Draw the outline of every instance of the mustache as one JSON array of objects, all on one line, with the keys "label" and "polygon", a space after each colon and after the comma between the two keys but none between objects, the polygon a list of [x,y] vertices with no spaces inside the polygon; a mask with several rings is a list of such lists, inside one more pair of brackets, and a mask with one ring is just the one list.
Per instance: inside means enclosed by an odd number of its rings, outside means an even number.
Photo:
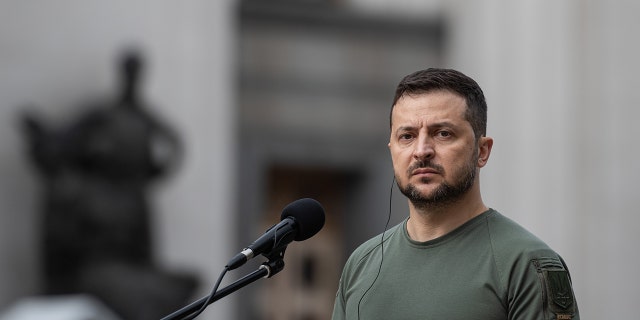
[{"label": "mustache", "polygon": [[439,173],[441,174],[444,172],[444,168],[440,165],[430,162],[432,161],[426,160],[422,160],[414,163],[409,167],[407,171],[410,176],[415,169],[427,168],[435,170]]}]

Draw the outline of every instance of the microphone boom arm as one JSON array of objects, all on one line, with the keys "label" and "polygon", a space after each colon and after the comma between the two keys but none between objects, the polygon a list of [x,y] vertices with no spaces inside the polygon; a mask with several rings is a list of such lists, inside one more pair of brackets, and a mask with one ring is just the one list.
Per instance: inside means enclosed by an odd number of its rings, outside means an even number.
[{"label": "microphone boom arm", "polygon": [[[253,243],[235,256],[227,263],[217,281],[212,293],[184,307],[161,319],[161,320],[184,319],[191,319],[197,316],[210,304],[261,278],[269,278],[284,269],[284,253],[289,242],[305,240],[319,232],[325,222],[325,216],[324,209],[319,202],[309,197],[292,202],[283,209],[281,216],[281,222],[272,227]],[[224,288],[217,290],[224,275],[229,271],[239,267],[259,253],[269,259],[255,271]]]},{"label": "microphone boom arm", "polygon": [[247,275],[237,280],[231,284],[215,292],[215,293],[209,300],[209,296],[205,296],[194,302],[164,317],[160,320],[167,320],[182,319],[186,316],[200,310],[205,303],[208,305],[262,278],[269,278],[283,270],[285,264],[283,259],[286,248],[286,244],[282,247],[275,249],[267,256],[268,260],[259,266],[258,269]]}]

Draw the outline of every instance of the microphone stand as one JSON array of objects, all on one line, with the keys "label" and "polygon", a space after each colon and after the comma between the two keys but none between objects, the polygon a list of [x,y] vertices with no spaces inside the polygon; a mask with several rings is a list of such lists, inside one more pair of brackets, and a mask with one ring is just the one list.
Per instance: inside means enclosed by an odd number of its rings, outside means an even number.
[{"label": "microphone stand", "polygon": [[258,269],[227,286],[215,292],[215,293],[210,300],[208,295],[203,297],[180,309],[164,317],[160,320],[167,320],[182,319],[186,316],[198,311],[206,303],[208,305],[262,278],[269,278],[283,270],[285,264],[283,260],[286,246],[280,248],[267,255],[268,261],[260,265]]}]

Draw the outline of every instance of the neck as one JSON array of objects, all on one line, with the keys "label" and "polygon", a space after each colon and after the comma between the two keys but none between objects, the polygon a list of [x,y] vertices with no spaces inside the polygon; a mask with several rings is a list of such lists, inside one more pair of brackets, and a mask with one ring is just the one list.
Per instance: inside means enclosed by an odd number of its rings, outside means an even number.
[{"label": "neck", "polygon": [[421,242],[432,240],[442,236],[455,229],[476,216],[489,209],[483,204],[478,188],[472,188],[469,192],[458,201],[441,205],[431,206],[426,207],[422,206],[417,207],[413,203],[409,202],[409,220],[407,223],[407,230],[409,235],[413,240]]}]

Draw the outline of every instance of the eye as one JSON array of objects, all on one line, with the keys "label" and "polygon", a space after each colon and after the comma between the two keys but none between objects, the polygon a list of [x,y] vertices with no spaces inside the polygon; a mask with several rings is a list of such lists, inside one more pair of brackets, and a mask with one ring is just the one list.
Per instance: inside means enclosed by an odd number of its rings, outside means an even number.
[{"label": "eye", "polygon": [[400,134],[398,138],[399,140],[404,141],[409,140],[413,138],[413,135],[409,133],[402,133],[404,134]]},{"label": "eye", "polygon": [[453,135],[452,132],[445,130],[441,130],[435,133],[439,137],[444,138],[448,138],[452,136]]}]

